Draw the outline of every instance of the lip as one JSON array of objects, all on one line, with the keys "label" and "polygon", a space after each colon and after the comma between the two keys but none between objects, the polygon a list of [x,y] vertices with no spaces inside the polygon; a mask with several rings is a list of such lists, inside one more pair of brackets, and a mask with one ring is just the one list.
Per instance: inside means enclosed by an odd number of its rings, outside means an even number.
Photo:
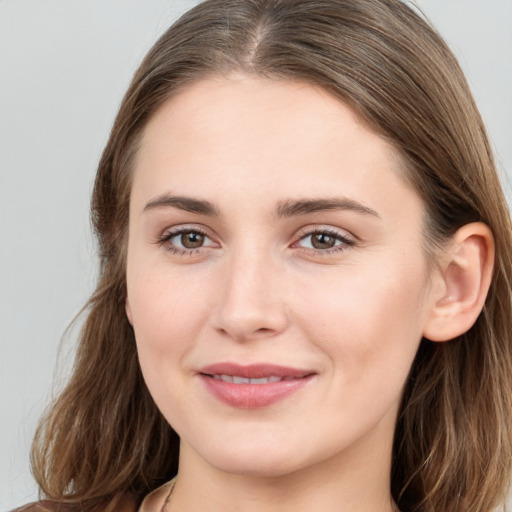
[{"label": "lip", "polygon": [[[314,376],[314,371],[265,363],[261,364],[241,365],[229,362],[223,362],[206,366],[200,369],[197,374],[209,392],[217,399],[226,404],[236,408],[251,409],[266,407],[286,398],[302,389]],[[239,377],[246,379],[265,379],[278,377],[282,380],[262,383],[235,383],[220,379],[220,376]]]}]

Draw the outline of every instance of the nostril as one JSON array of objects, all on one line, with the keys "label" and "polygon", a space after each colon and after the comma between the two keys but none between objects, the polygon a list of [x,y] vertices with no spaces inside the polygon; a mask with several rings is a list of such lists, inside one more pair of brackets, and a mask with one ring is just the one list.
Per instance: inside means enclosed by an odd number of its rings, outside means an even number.
[{"label": "nostril", "polygon": [[223,337],[227,337],[239,341],[248,341],[252,340],[256,338],[261,338],[270,337],[278,333],[279,330],[266,327],[257,328],[253,329],[247,326],[237,325],[233,325],[229,327],[220,327],[215,330]]}]

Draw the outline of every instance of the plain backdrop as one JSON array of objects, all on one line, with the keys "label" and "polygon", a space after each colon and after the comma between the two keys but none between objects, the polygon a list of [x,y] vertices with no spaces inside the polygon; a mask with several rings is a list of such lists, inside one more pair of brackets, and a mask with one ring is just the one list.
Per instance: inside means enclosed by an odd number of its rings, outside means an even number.
[{"label": "plain backdrop", "polygon": [[[64,380],[73,352],[74,330],[70,331],[59,349],[64,330],[93,290],[95,271],[95,246],[90,234],[88,204],[95,168],[123,93],[137,65],[148,48],[178,15],[198,2],[194,0],[0,0],[0,512],[37,498],[37,492],[29,471],[29,445],[39,416],[52,394],[52,386]],[[460,59],[490,132],[509,199],[511,195],[512,155],[512,0],[419,0],[418,3],[439,29]],[[59,358],[59,373],[54,372]]]}]

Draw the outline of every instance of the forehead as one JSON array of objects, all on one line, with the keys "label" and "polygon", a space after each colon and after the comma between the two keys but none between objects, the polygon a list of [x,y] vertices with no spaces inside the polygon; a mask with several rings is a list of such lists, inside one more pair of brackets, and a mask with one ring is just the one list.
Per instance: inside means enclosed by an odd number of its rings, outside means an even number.
[{"label": "forehead", "polygon": [[[335,137],[342,137],[348,142],[350,138],[373,135],[370,128],[344,103],[322,88],[290,80],[272,79],[240,74],[234,74],[227,77],[214,76],[194,83],[181,89],[159,108],[150,120],[143,133],[143,149],[155,149],[162,129],[180,143],[190,137],[199,138],[206,150],[208,144],[217,145],[221,142],[223,147],[239,147],[240,142],[258,142],[271,148],[278,143],[285,147],[310,148],[321,149],[321,144],[326,148],[329,141]],[[391,147],[376,135],[371,137],[381,151],[392,153]],[[232,130],[229,137],[220,138],[226,135],[222,129]],[[298,144],[304,140],[309,141],[308,147]],[[244,135],[250,135],[250,141]],[[243,130],[234,131],[235,127]]]},{"label": "forehead", "polygon": [[374,201],[376,196],[386,203],[383,187],[410,190],[404,179],[400,154],[387,142],[369,129],[349,107],[322,89],[298,82],[234,75],[230,77],[213,77],[190,85],[165,102],[150,120],[144,132],[135,165],[134,188],[143,188],[145,196],[178,190],[181,194],[207,194],[216,201],[246,193],[248,199],[258,195],[279,201],[277,196],[332,195],[333,191],[344,196],[365,196],[362,200]]}]

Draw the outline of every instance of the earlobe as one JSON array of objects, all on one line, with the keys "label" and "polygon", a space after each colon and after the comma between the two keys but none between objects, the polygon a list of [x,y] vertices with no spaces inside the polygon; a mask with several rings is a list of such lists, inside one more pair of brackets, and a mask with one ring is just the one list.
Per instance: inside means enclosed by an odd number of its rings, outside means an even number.
[{"label": "earlobe", "polygon": [[130,306],[128,297],[126,297],[125,302],[125,309],[126,315],[130,324],[133,326],[133,321],[131,308]]},{"label": "earlobe", "polygon": [[458,230],[449,243],[444,256],[440,258],[441,267],[440,272],[436,277],[439,281],[431,300],[431,307],[422,336],[432,341],[441,342],[455,338],[468,331],[476,321],[484,305],[491,281],[494,263],[494,241],[492,233],[487,225],[479,222],[465,225]]}]

